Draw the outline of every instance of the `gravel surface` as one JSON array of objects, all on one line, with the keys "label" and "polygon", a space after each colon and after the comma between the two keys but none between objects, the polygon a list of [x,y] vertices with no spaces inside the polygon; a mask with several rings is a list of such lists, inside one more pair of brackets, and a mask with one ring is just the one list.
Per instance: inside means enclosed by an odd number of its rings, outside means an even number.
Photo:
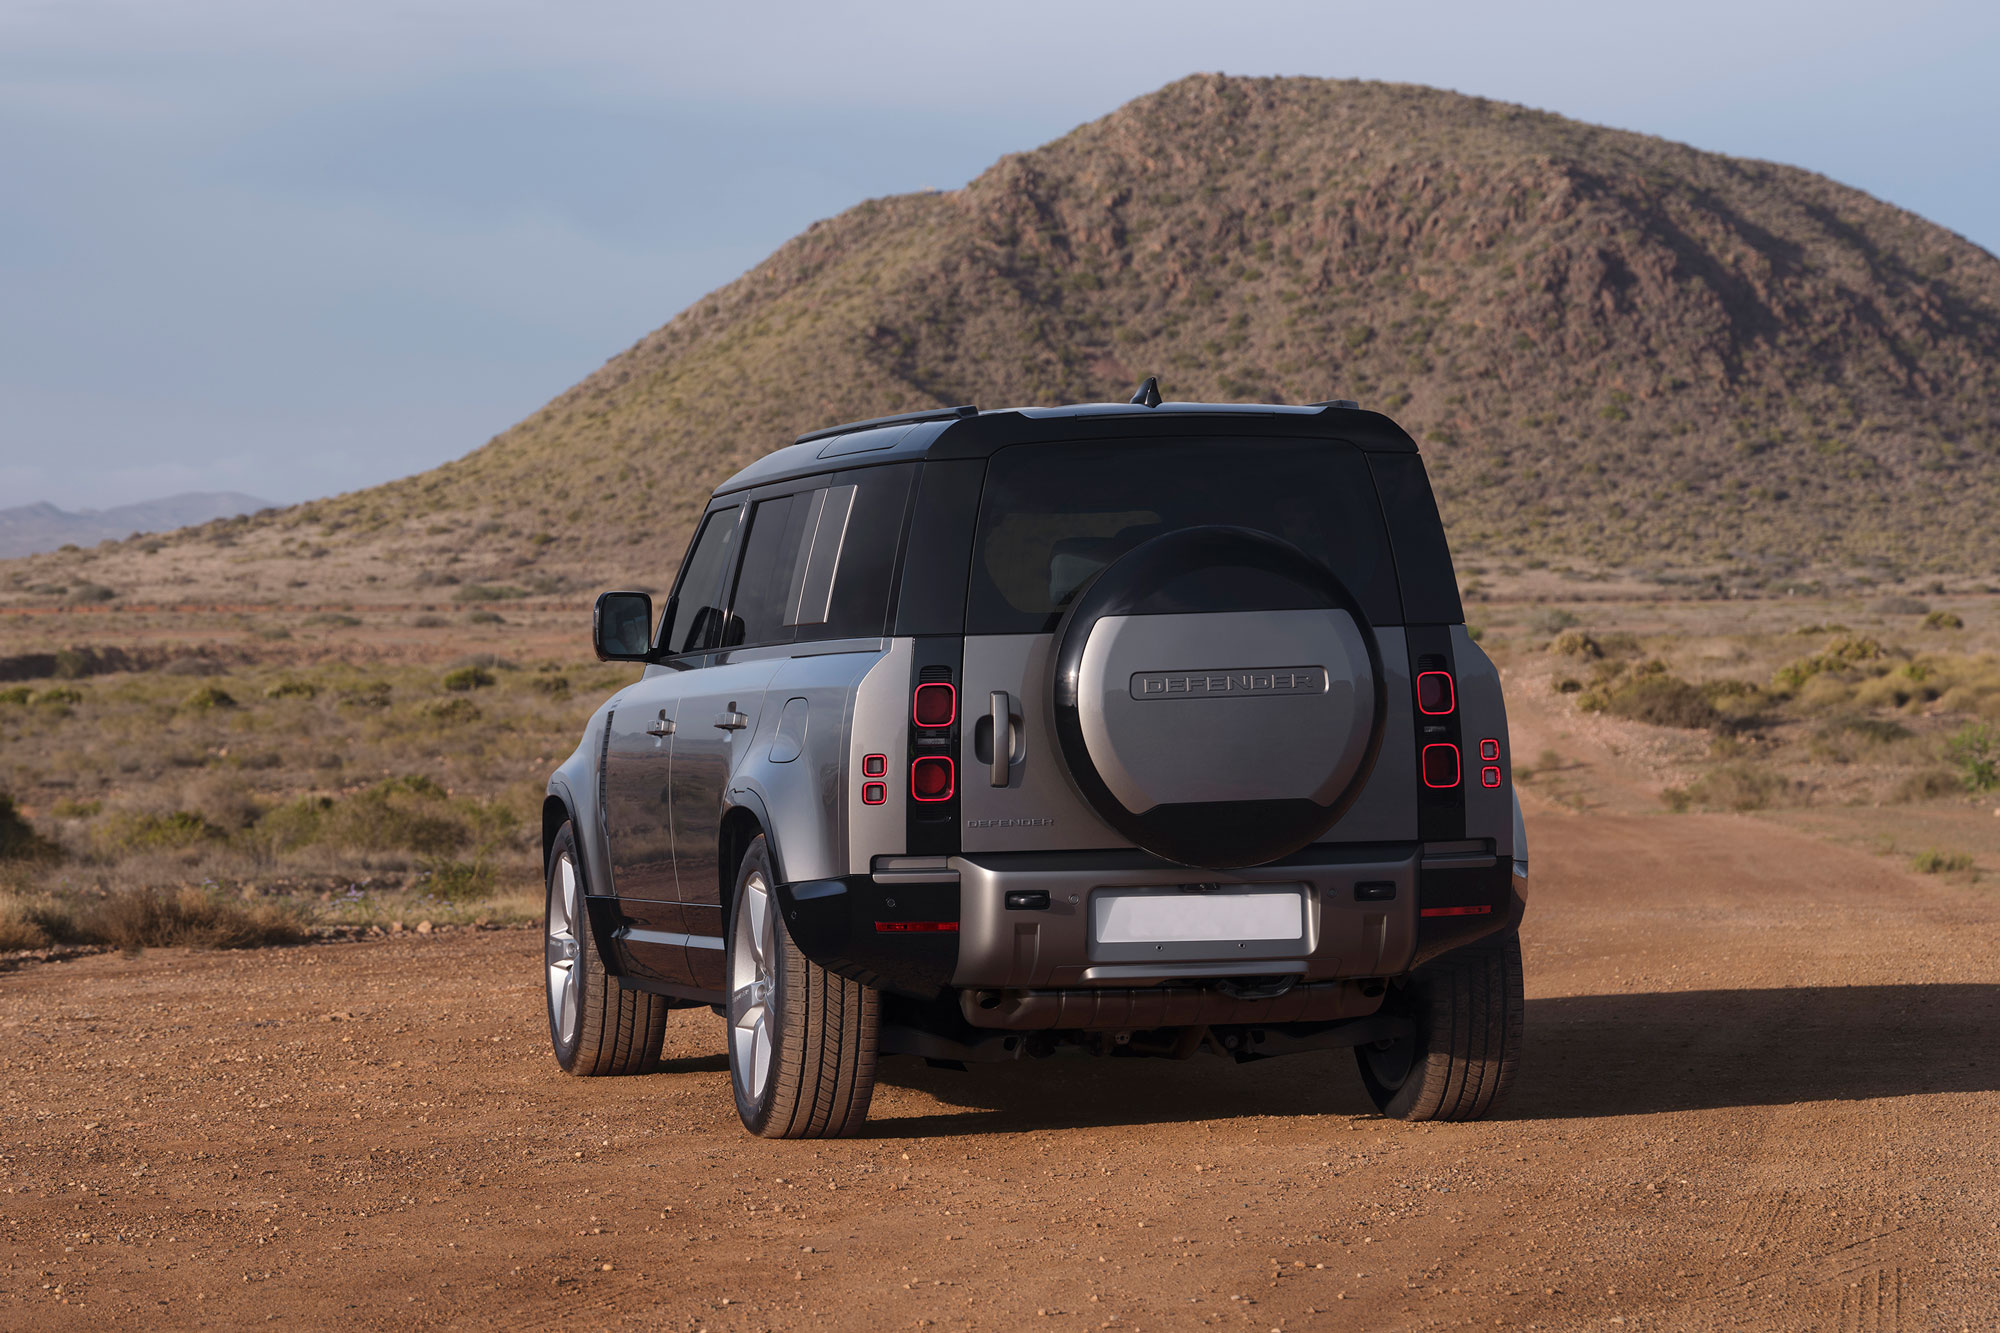
[{"label": "gravel surface", "polygon": [[950,1072],[889,1060],[867,1139],[771,1144],[744,1135],[730,1105],[720,1023],[705,1011],[675,1015],[662,1074],[598,1081],[566,1079],[549,1056],[533,932],[454,933],[242,953],[87,957],[0,973],[0,1328],[289,1325],[716,1328],[1386,1329],[1446,1327],[1976,1329],[1999,1327],[2000,895],[1989,885],[1932,882],[1747,818],[1546,814],[1534,823],[1536,886],[1527,927],[1528,1053],[1513,1101],[1483,1125],[1411,1127],[1374,1118],[1344,1052],[1254,1063],[1054,1060]]}]

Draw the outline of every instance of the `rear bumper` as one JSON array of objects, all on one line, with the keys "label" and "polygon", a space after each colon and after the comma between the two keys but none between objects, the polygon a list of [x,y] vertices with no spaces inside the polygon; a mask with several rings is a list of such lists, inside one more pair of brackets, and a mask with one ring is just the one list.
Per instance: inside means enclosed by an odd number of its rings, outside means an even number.
[{"label": "rear bumper", "polygon": [[[1004,1011],[1073,1012],[1126,1003],[1108,995],[1086,1002],[1088,991],[1151,991],[1132,1013],[1208,1012],[1215,1001],[1165,997],[1237,978],[1289,977],[1344,1012],[1351,1003],[1333,984],[1392,976],[1520,920],[1526,880],[1484,843],[1317,846],[1269,865],[1229,872],[1190,870],[1137,851],[985,854],[881,861],[874,874],[779,887],[780,901],[793,937],[808,957],[835,972],[893,992],[931,999],[948,989],[1015,995]],[[1208,892],[1292,887],[1304,896],[1306,926],[1301,940],[1135,945],[1099,943],[1091,929],[1093,895],[1106,890],[1148,890],[1177,895],[1199,881]]]}]

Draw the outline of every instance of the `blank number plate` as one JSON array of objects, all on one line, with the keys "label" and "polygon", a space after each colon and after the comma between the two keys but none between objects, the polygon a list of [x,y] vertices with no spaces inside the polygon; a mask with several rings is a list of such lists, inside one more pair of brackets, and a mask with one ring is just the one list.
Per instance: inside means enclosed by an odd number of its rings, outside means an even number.
[{"label": "blank number plate", "polygon": [[1094,940],[1104,944],[1134,944],[1302,940],[1305,933],[1304,897],[1296,890],[1236,892],[1096,892],[1091,899]]}]

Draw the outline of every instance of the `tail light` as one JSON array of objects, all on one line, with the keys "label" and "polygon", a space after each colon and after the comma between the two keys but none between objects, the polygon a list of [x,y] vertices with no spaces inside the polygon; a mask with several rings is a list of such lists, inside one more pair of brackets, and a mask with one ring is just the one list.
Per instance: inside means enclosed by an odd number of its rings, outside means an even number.
[{"label": "tail light", "polygon": [[1421,769],[1424,783],[1428,788],[1439,789],[1456,788],[1460,783],[1462,775],[1460,753],[1456,745],[1448,743],[1433,743],[1424,746],[1421,755]]},{"label": "tail light", "polygon": [[952,759],[939,755],[925,755],[917,758],[912,764],[910,784],[911,796],[918,802],[932,803],[950,800],[955,793],[955,771]]},{"label": "tail light", "polygon": [[1455,710],[1455,687],[1451,675],[1444,671],[1426,671],[1419,673],[1416,679],[1417,704],[1420,712],[1427,715],[1438,716],[1448,715]]},{"label": "tail light", "polygon": [[950,727],[956,721],[956,690],[952,684],[940,682],[927,682],[917,686],[914,694],[912,713],[914,723],[918,728],[934,729]]}]

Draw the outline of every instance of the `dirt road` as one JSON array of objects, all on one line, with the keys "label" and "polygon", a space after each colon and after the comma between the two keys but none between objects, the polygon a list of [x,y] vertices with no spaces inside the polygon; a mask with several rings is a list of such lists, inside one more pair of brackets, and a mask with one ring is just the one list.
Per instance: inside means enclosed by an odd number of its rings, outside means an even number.
[{"label": "dirt road", "polygon": [[0,1325],[10,1329],[251,1325],[759,1328],[1449,1328],[1993,1328],[2000,1323],[2000,890],[1927,881],[1744,818],[1549,814],[1534,823],[1536,884],[1527,937],[1529,1059],[1505,1119],[1416,1129],[1371,1117],[1347,1055],[1298,1056],[1240,1068],[1220,1062],[1043,1062],[954,1073],[894,1060],[875,1104],[872,1138],[832,1144],[768,1144],[743,1135],[731,1111],[716,1019],[677,1015],[666,1073],[632,1080],[567,1080],[548,1056],[532,933],[500,932],[235,954],[103,956],[0,976]]}]

